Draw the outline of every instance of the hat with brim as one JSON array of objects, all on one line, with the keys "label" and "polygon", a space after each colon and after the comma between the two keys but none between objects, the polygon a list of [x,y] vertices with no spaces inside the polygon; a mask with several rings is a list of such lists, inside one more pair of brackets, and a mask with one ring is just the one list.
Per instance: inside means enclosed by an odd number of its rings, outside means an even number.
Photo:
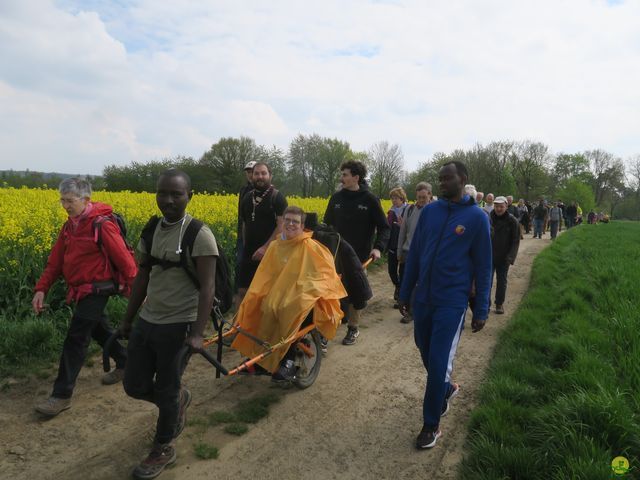
[{"label": "hat with brim", "polygon": [[502,196],[498,196],[498,197],[494,199],[494,204],[506,204],[508,203],[506,197]]},{"label": "hat with brim", "polygon": [[257,162],[255,161],[250,161],[245,165],[244,170],[252,170]]}]

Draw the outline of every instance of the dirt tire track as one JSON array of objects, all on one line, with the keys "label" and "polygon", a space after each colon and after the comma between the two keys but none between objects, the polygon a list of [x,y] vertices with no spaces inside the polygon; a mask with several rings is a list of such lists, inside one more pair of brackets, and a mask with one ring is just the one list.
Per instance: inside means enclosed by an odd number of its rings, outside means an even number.
[{"label": "dirt tire track", "polygon": [[[421,407],[426,377],[413,338],[413,326],[401,324],[398,311],[391,308],[392,289],[385,270],[380,269],[370,276],[375,296],[363,317],[362,333],[355,346],[340,345],[346,326],[340,328],[323,362],[319,378],[313,386],[303,392],[294,388],[283,393],[282,400],[272,408],[268,417],[249,427],[249,432],[240,438],[228,435],[219,427],[188,426],[178,441],[178,463],[161,475],[161,479],[240,478],[279,479],[319,478],[342,479],[378,478],[387,479],[453,479],[462,458],[467,423],[499,335],[528,287],[531,266],[536,254],[550,242],[527,237],[521,244],[517,262],[510,270],[505,315],[491,315],[484,331],[473,335],[467,327],[462,336],[454,367],[454,379],[461,384],[461,394],[454,400],[451,411],[441,422],[443,436],[433,450],[417,452],[413,444],[422,422]],[[53,378],[23,382],[0,394],[0,470],[4,479],[101,479],[128,478],[133,467],[146,453],[152,439],[156,413],[154,406],[127,398],[120,386],[103,387],[99,384],[100,368],[97,359],[94,366],[84,368],[78,381],[72,409],[51,420],[42,420],[31,407],[48,394]],[[195,358],[184,376],[195,398],[188,414],[193,419],[218,410],[230,410],[240,399],[266,392],[282,392],[265,377],[249,378],[243,377],[215,379],[212,371],[203,360]],[[198,460],[193,453],[193,443],[201,440],[219,447],[221,456],[216,460]],[[224,355],[227,363],[240,358],[232,351]]]}]

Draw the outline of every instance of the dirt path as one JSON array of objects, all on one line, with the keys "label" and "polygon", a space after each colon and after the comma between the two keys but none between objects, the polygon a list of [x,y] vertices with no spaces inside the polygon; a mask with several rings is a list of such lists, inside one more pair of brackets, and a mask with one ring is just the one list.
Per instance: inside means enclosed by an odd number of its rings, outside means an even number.
[{"label": "dirt path", "polygon": [[[463,334],[454,366],[454,379],[461,384],[461,392],[454,402],[449,415],[442,420],[443,437],[434,450],[419,452],[414,449],[414,440],[421,427],[421,407],[426,377],[413,341],[413,326],[399,323],[399,312],[391,308],[392,289],[385,271],[381,268],[371,276],[375,296],[364,316],[364,324],[357,344],[348,348],[340,344],[345,326],[341,327],[323,362],[319,378],[311,388],[301,391],[294,388],[283,392],[281,401],[272,407],[268,417],[249,427],[249,432],[240,438],[228,435],[219,427],[188,426],[178,442],[178,462],[159,477],[165,480],[211,478],[293,479],[312,478],[347,479],[377,478],[386,479],[452,479],[462,457],[467,423],[498,336],[527,289],[533,259],[549,242],[548,237],[537,241],[528,236],[521,244],[516,265],[510,269],[505,316],[492,314],[484,331],[472,335],[468,327]],[[96,360],[94,367],[84,368],[79,379],[72,409],[51,420],[42,420],[33,412],[32,405],[48,394],[53,378],[16,385],[0,395],[0,477],[14,479],[104,479],[127,478],[133,466],[146,453],[152,439],[156,413],[154,407],[127,398],[120,386],[104,387],[99,384],[100,368]],[[194,359],[184,377],[195,395],[189,415],[193,421],[217,410],[230,410],[242,399],[266,392],[282,392],[267,377],[214,379],[212,370],[199,359]],[[198,460],[193,453],[193,445],[201,441],[215,445],[221,450],[218,460]],[[224,356],[227,362],[236,361],[238,355],[232,352]]]}]

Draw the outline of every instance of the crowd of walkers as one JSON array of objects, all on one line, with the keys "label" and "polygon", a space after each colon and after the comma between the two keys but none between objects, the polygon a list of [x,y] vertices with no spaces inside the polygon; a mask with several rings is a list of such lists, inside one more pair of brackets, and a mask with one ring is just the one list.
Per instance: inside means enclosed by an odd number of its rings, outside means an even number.
[{"label": "crowd of walkers", "polygon": [[[386,253],[389,278],[394,288],[394,307],[400,310],[402,324],[413,324],[415,341],[428,374],[423,405],[423,426],[415,442],[418,449],[432,448],[441,434],[440,423],[461,387],[452,380],[453,362],[468,308],[472,314],[471,326],[474,333],[482,330],[490,313],[492,283],[495,274],[494,313],[503,315],[509,267],[516,262],[520,240],[529,233],[539,240],[548,230],[553,240],[562,229],[581,224],[583,213],[576,201],[567,206],[561,201],[529,203],[521,198],[516,205],[511,197],[480,193],[469,181],[466,165],[454,161],[443,166],[438,175],[439,197],[434,197],[432,185],[422,181],[415,186],[415,203],[408,203],[406,192],[400,187],[390,190],[392,206],[385,216],[379,199],[368,189],[366,165],[355,160],[342,163],[339,189],[330,198],[322,221],[291,205],[273,184],[270,166],[263,162],[249,162],[245,167],[246,181],[239,194],[236,253],[235,306],[242,316],[253,310],[265,322],[273,322],[282,302],[291,303],[291,292],[280,292],[263,303],[266,307],[251,310],[247,304],[269,295],[272,281],[281,280],[283,272],[307,289],[294,295],[308,299],[311,291],[317,295],[312,302],[301,303],[306,309],[299,322],[320,301],[328,324],[337,319],[332,328],[320,328],[324,353],[340,322],[347,323],[342,345],[354,345],[360,337],[363,310],[372,296],[365,265]],[[64,180],[59,187],[61,203],[68,216],[34,291],[33,310],[43,312],[46,294],[57,279],[63,277],[68,287],[67,301],[75,304],[51,395],[35,409],[44,416],[54,416],[70,408],[73,390],[92,338],[103,346],[113,332],[104,313],[109,296],[120,292],[130,299],[118,333],[129,340],[126,350],[116,343],[109,353],[116,367],[101,378],[104,384],[123,382],[125,392],[132,398],[153,403],[159,411],[152,451],[132,472],[135,478],[154,478],[176,459],[175,441],[184,428],[192,393],[182,383],[182,373],[172,362],[185,343],[194,351],[203,349],[203,337],[214,299],[216,263],[220,255],[213,231],[186,211],[192,196],[190,177],[179,169],[164,170],[157,182],[156,201],[162,217],[151,217],[136,246],[136,256],[126,242],[118,215],[107,205],[91,201],[91,186],[86,180],[75,178]],[[289,352],[277,360],[260,364],[279,383],[293,381],[297,370]],[[339,234],[340,249],[328,256],[309,231],[322,228]],[[587,222],[608,221],[606,216],[588,212]]]}]

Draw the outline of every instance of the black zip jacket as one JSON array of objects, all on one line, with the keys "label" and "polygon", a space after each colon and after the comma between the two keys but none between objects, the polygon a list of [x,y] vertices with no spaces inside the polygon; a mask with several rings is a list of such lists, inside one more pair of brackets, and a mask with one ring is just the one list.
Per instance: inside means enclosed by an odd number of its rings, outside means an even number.
[{"label": "black zip jacket", "polygon": [[494,210],[490,214],[490,220],[492,229],[492,240],[493,264],[514,264],[518,252],[520,239],[520,230],[518,220],[512,215],[507,212],[501,216],[496,215]]},{"label": "black zip jacket", "polygon": [[333,194],[329,201],[324,217],[324,223],[333,226],[338,233],[352,246],[361,262],[366,261],[370,255],[372,248],[378,249],[381,253],[385,251],[390,235],[390,229],[379,200],[371,193],[366,185],[361,184],[359,191],[351,191],[343,189]]}]

